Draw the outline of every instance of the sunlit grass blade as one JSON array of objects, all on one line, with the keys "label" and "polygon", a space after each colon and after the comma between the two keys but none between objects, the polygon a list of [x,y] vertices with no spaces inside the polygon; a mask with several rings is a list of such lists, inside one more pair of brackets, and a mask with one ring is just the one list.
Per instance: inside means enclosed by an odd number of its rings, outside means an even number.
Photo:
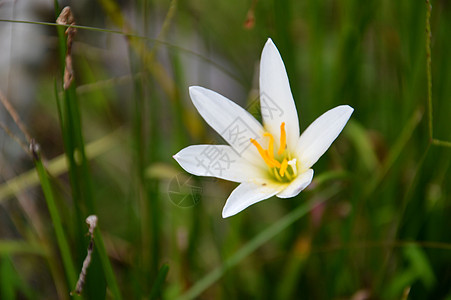
[{"label": "sunlit grass blade", "polygon": [[32,254],[41,256],[45,256],[46,254],[46,250],[41,247],[37,245],[31,244],[26,242],[18,241],[10,241],[0,240],[0,254],[19,254],[17,253],[26,254]]},{"label": "sunlit grass blade", "polygon": [[[39,183],[39,178],[36,169],[32,169],[6,181],[0,185],[0,203],[13,195],[35,186]],[[120,135],[124,132],[120,129],[109,134],[94,141],[93,141],[86,145],[86,149],[87,159],[92,160],[108,152],[119,144]],[[54,178],[67,172],[68,172],[68,164],[65,154],[53,158],[52,160],[46,162],[46,169]]]},{"label": "sunlit grass blade", "polygon": [[247,243],[230,257],[224,261],[223,265],[215,269],[198,281],[184,294],[177,298],[179,300],[183,300],[194,299],[201,295],[204,291],[212,285],[222,277],[226,271],[234,267],[260,247],[292,224],[312,210],[312,209],[326,200],[324,197],[323,199],[318,201],[305,203],[299,206],[294,210],[267,228]]}]

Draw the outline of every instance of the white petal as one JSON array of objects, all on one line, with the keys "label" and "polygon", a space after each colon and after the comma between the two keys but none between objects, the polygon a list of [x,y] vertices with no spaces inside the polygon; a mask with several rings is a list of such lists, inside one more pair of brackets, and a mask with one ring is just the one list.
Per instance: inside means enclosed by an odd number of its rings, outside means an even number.
[{"label": "white petal", "polygon": [[272,183],[258,184],[248,182],[244,182],[237,187],[231,194],[227,200],[222,213],[223,218],[227,218],[240,212],[251,205],[271,197],[278,193],[282,188],[283,190],[283,185],[271,184]]},{"label": "white petal", "polygon": [[241,107],[225,97],[211,90],[197,86],[193,86],[189,88],[190,95],[193,103],[206,122],[230,144],[235,149],[238,154],[246,156],[249,159],[258,157],[258,153],[254,146],[251,145],[250,138],[257,139],[262,136],[264,131],[262,126],[251,114]]},{"label": "white petal", "polygon": [[290,150],[294,151],[299,137],[299,122],[297,113],[290,87],[289,82],[283,61],[276,47],[270,38],[268,39],[262,52],[260,67],[260,94],[261,110],[263,118],[263,122],[265,129],[274,135],[275,139],[279,142],[280,138],[280,127],[282,122],[286,123],[287,145]]},{"label": "white petal", "polygon": [[301,164],[301,169],[309,169],[324,153],[327,150],[343,129],[354,110],[353,108],[347,105],[341,105],[326,112],[314,121],[302,134],[299,139],[296,151]]},{"label": "white petal", "polygon": [[311,183],[313,177],[314,171],[311,169],[309,169],[303,173],[298,175],[287,187],[278,194],[276,196],[280,198],[289,198],[293,197],[297,195]]},{"label": "white petal", "polygon": [[236,182],[255,180],[259,178],[265,177],[265,170],[262,170],[251,164],[241,156],[231,147],[227,145],[195,145],[183,149],[173,156],[173,157],[185,171],[198,176],[210,176]]}]

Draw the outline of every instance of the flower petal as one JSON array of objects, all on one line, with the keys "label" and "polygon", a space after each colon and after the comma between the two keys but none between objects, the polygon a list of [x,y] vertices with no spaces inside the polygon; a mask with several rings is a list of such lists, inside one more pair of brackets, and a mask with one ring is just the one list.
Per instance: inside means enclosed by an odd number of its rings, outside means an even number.
[{"label": "flower petal", "polygon": [[289,198],[293,197],[297,195],[311,183],[313,176],[314,172],[313,169],[309,169],[303,173],[298,175],[286,188],[276,195],[277,197],[282,198]]},{"label": "flower petal", "polygon": [[299,136],[299,122],[297,113],[284,64],[279,52],[271,39],[268,39],[262,52],[260,67],[260,95],[261,111],[265,128],[275,137],[276,141],[280,141],[280,127],[282,122],[286,123],[287,143],[287,147],[294,152]]},{"label": "flower petal", "polygon": [[223,218],[227,218],[240,212],[251,205],[271,197],[278,193],[282,188],[283,190],[283,185],[278,185],[269,183],[265,184],[257,184],[248,182],[244,182],[237,187],[231,194],[227,200],[222,213]]},{"label": "flower petal", "polygon": [[300,161],[302,169],[308,169],[322,156],[332,143],[338,136],[346,124],[354,110],[353,108],[347,105],[341,105],[326,112],[319,117],[304,131],[300,137],[297,145],[296,152]]},{"label": "flower petal", "polygon": [[206,122],[230,144],[235,149],[238,154],[246,156],[249,160],[252,157],[258,157],[258,151],[251,145],[250,138],[257,139],[263,135],[263,127],[251,114],[241,107],[225,97],[215,92],[205,88],[197,86],[192,86],[188,89],[193,103]]},{"label": "flower petal", "polygon": [[241,182],[264,177],[264,171],[251,164],[241,156],[231,147],[227,145],[197,145],[184,148],[176,154],[173,157],[185,171],[198,176],[210,176],[236,182]]}]

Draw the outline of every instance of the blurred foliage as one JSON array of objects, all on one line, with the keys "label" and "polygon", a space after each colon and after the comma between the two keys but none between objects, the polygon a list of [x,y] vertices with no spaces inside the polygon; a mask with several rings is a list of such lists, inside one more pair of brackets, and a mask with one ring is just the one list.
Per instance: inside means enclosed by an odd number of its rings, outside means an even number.
[{"label": "blurred foliage", "polygon": [[[33,158],[22,155],[1,162],[0,209],[0,299],[68,299],[75,286],[70,264],[81,270],[89,242],[85,217],[95,213],[99,219],[92,260],[81,297],[85,298],[204,299],[451,299],[451,157],[449,116],[451,112],[451,5],[446,1],[433,1],[431,18],[432,98],[428,96],[426,25],[427,3],[408,1],[313,1],[267,0],[231,1],[125,1],[75,1],[71,5],[77,27],[72,53],[75,81],[68,90],[63,90],[64,58],[66,54],[65,28],[46,24],[44,65],[36,71],[34,98],[30,102],[31,112],[22,115],[32,135],[40,145],[44,164],[37,159],[40,182],[33,170],[20,173],[24,165],[32,169]],[[340,104],[349,104],[356,110],[342,134],[315,167],[316,176],[310,188],[291,200],[266,200],[229,219],[221,219],[221,208],[235,184],[225,181],[186,176],[171,156],[188,145],[221,141],[196,112],[188,97],[188,85],[200,85],[219,92],[254,112],[258,85],[258,60],[266,38],[272,37],[284,60],[300,117],[301,131],[324,111]],[[54,22],[62,7],[55,5],[56,16],[49,12],[38,21]],[[187,205],[181,205],[174,198],[174,191],[187,198]],[[5,92],[14,107],[17,95]],[[15,143],[11,137],[0,145],[6,153],[5,143]],[[29,30],[42,25],[36,22],[26,25]],[[2,19],[0,24],[19,25]],[[1,42],[12,43],[14,36]],[[428,100],[433,106],[430,118]],[[433,136],[428,132],[431,121]]]}]

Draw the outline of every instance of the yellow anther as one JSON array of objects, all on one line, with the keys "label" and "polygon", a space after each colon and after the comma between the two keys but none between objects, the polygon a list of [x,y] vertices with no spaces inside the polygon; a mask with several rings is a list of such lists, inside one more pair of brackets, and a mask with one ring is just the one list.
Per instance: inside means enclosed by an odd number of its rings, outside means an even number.
[{"label": "yellow anther", "polygon": [[263,149],[259,143],[254,139],[251,138],[250,140],[252,144],[256,147],[259,153],[267,165],[271,168],[275,167],[280,168],[280,163],[274,159],[269,157],[268,152],[268,151]]},{"label": "yellow anther", "polygon": [[268,155],[272,160],[274,157],[274,138],[271,133],[266,132],[262,135],[269,138],[269,143],[267,153],[268,151]]},{"label": "yellow anther", "polygon": [[256,147],[259,153],[264,159],[267,154],[266,153],[266,152],[256,140],[251,138],[250,140],[252,144]]},{"label": "yellow anther", "polygon": [[282,161],[280,168],[279,173],[281,177],[284,177],[285,173],[286,170],[288,166],[288,162],[286,158]]},{"label": "yellow anther", "polygon": [[280,147],[278,151],[278,155],[280,155],[285,151],[286,145],[286,135],[285,126],[285,122],[282,122],[280,127],[281,131],[280,140]]}]

